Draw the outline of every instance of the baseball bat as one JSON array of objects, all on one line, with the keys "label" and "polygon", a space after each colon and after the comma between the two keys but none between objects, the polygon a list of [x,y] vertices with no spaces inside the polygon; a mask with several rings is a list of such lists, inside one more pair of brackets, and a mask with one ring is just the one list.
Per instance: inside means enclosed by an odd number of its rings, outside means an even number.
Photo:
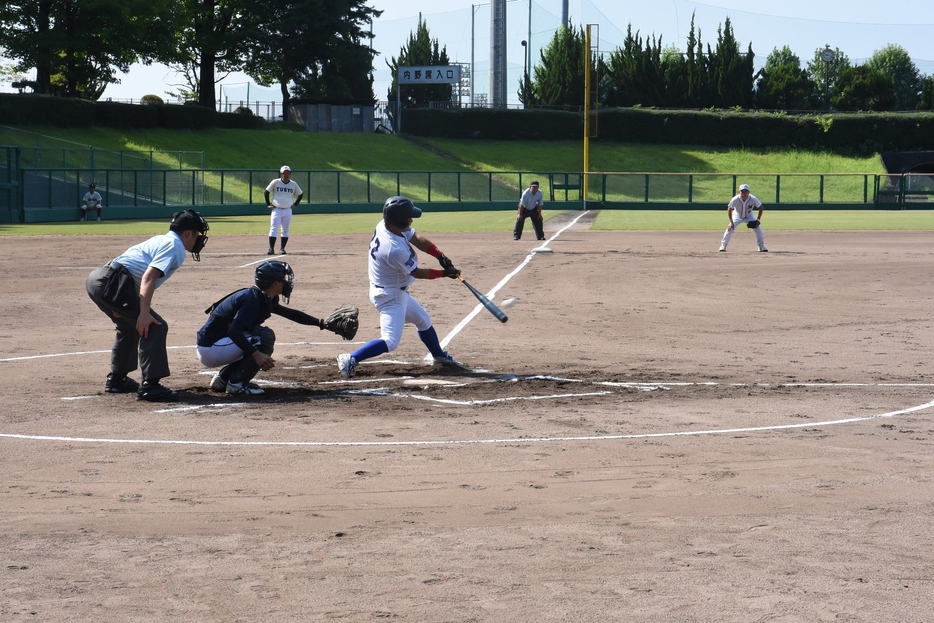
[{"label": "baseball bat", "polygon": [[462,277],[458,274],[458,278],[473,294],[488,311],[502,323],[506,323],[508,319],[508,316],[488,298],[470,284]]}]

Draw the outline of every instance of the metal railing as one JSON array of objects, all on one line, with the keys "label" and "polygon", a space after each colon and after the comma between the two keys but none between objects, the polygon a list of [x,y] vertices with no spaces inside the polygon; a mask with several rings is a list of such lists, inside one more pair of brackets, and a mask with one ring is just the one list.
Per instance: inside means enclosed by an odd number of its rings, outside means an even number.
[{"label": "metal railing", "polygon": [[732,174],[704,173],[623,173],[588,173],[588,201],[632,203],[727,203],[738,191],[739,184],[748,184],[752,191],[761,201],[772,205],[854,203],[875,203],[878,174]]},{"label": "metal railing", "polygon": [[[628,209],[654,206],[668,209],[724,206],[743,183],[751,185],[752,193],[771,208],[822,205],[858,206],[891,208],[924,207],[934,199],[934,181],[927,175],[820,174],[600,173],[588,173],[588,204],[606,209]],[[25,209],[76,207],[89,182],[94,180],[106,206],[179,206],[263,204],[265,188],[279,173],[271,169],[223,170],[44,168],[24,168],[18,173]],[[583,203],[582,172],[520,171],[479,172],[471,171],[380,171],[294,170],[291,178],[304,190],[304,201],[313,204],[381,204],[386,197],[402,194],[422,203],[517,203],[520,194],[533,179],[539,181],[547,203]]]}]

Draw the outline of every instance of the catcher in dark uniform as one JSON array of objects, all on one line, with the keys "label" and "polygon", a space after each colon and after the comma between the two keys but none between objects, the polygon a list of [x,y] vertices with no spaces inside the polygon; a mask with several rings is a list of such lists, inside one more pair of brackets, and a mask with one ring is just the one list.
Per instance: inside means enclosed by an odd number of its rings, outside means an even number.
[{"label": "catcher in dark uniform", "polygon": [[358,325],[358,308],[344,305],[323,320],[280,304],[280,299],[288,304],[294,283],[294,274],[289,264],[281,261],[266,261],[255,267],[254,286],[233,292],[215,303],[205,311],[210,317],[197,334],[197,354],[200,361],[208,367],[223,366],[212,380],[210,389],[236,395],[261,395],[265,391],[250,382],[259,371],[272,369],[276,363],[272,356],[276,338],[272,329],[261,325],[274,314],[297,323],[330,330],[348,341],[355,336]]}]

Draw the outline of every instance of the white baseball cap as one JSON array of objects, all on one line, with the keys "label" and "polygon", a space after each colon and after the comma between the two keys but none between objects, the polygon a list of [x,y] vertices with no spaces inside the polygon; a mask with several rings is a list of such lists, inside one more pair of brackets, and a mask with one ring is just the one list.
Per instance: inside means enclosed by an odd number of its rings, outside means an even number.
[{"label": "white baseball cap", "polygon": [[748,191],[750,190],[748,185],[746,184],[742,184],[739,188],[740,191],[744,191],[742,190]]},{"label": "white baseball cap", "polygon": [[280,174],[285,172],[287,171],[291,172],[291,168],[289,166],[285,165],[280,168]]}]

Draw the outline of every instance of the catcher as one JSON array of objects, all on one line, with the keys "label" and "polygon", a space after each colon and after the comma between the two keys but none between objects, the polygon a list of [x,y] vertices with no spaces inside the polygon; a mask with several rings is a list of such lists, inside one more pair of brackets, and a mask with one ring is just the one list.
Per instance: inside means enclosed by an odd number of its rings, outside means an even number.
[{"label": "catcher", "polygon": [[320,329],[328,329],[348,341],[355,336],[358,326],[358,308],[344,305],[325,319],[319,319],[303,312],[280,305],[280,299],[288,304],[294,283],[294,274],[289,264],[281,261],[266,261],[255,267],[254,286],[232,292],[212,305],[205,311],[210,317],[197,334],[197,357],[207,367],[223,366],[211,381],[211,390],[234,395],[260,395],[265,392],[251,381],[259,370],[268,370],[274,367],[276,361],[272,358],[275,342],[275,335],[271,328],[261,326],[273,313],[300,324],[316,326]]}]

